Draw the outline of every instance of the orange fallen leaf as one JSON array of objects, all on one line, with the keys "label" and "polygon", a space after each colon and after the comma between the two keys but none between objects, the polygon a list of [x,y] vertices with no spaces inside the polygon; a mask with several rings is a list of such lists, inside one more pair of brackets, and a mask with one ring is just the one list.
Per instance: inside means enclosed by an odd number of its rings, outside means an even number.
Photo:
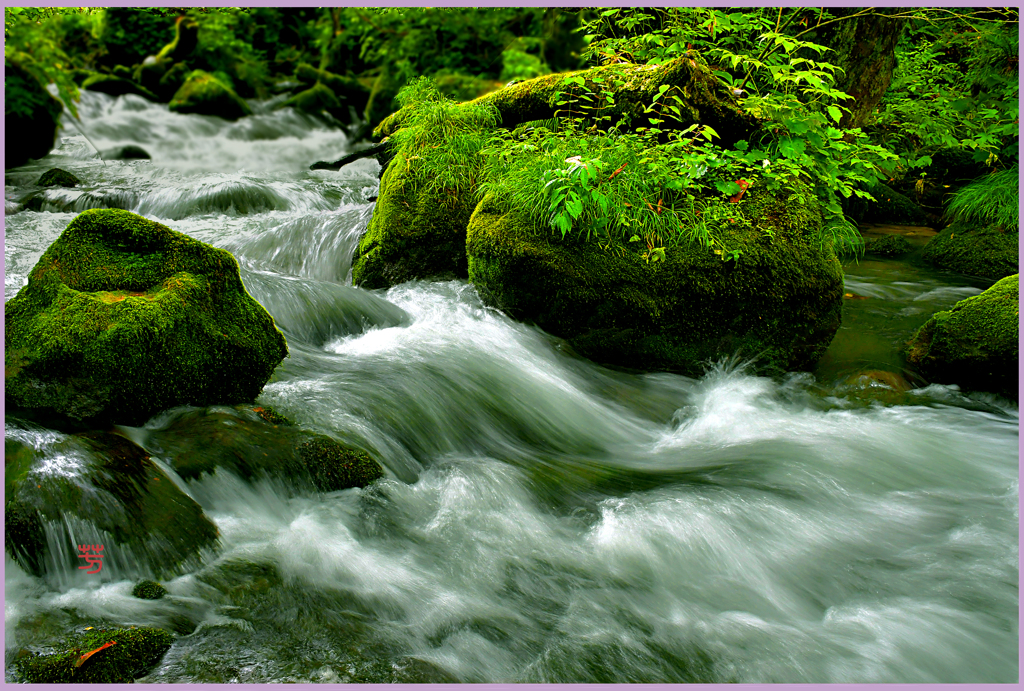
[{"label": "orange fallen leaf", "polygon": [[117,643],[112,640],[101,646],[81,656],[74,666],[77,668],[79,667],[92,656],[97,653]]}]

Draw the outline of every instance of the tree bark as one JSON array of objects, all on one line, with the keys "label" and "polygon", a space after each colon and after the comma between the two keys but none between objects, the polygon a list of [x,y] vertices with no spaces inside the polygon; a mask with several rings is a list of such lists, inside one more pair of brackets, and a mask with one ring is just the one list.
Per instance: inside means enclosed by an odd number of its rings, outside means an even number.
[{"label": "tree bark", "polygon": [[[838,77],[836,87],[854,98],[843,103],[852,112],[844,114],[839,127],[846,129],[861,127],[869,122],[891,82],[896,62],[895,49],[905,26],[905,21],[888,17],[906,8],[876,8],[875,13],[837,22],[823,29],[819,42],[835,50],[824,58],[844,70]],[[828,12],[838,17],[856,14],[865,8],[830,8]]]}]

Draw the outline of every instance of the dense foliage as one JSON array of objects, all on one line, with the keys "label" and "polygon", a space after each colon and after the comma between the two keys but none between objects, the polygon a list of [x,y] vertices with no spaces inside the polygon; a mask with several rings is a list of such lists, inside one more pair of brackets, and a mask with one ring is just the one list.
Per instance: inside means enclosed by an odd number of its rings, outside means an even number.
[{"label": "dense foliage", "polygon": [[[714,227],[743,220],[743,194],[752,185],[790,193],[809,184],[824,205],[828,219],[821,241],[856,248],[860,235],[844,216],[841,199],[867,196],[876,181],[926,176],[934,157],[946,149],[964,150],[991,172],[1013,167],[1018,159],[1018,10],[902,9],[883,12],[900,33],[891,85],[863,129],[846,126],[852,98],[842,91],[844,57],[835,30],[861,18],[882,17],[883,11],[794,8],[622,8],[578,11],[549,8],[5,8],[5,56],[45,83],[52,83],[72,114],[81,77],[92,70],[128,76],[175,37],[174,19],[183,14],[198,27],[198,37],[179,73],[202,69],[247,98],[265,98],[289,86],[301,74],[338,74],[366,90],[358,108],[371,125],[403,103],[413,117],[394,139],[414,173],[429,177],[432,188],[492,193],[532,212],[538,225],[565,237],[571,233],[606,241],[617,238],[641,243],[655,260],[666,246],[692,241],[714,246]],[[557,118],[510,131],[497,129],[494,113],[445,102],[442,93],[465,101],[507,82],[594,65],[658,64],[681,59],[706,68],[734,92],[739,109],[764,124],[752,138],[736,140],[705,126],[679,126],[683,95],[666,86],[638,118],[613,116],[617,84],[591,85],[570,74],[564,77]],[[439,122],[453,128],[424,138]]]}]

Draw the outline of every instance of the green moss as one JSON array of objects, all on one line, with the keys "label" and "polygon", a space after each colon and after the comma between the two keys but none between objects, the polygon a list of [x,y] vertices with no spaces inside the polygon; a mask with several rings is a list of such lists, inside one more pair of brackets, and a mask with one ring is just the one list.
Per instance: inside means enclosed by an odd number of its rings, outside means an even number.
[{"label": "green moss", "polygon": [[[822,220],[821,210],[808,193],[800,201],[777,199],[763,191],[752,190],[745,203],[745,217],[757,219],[762,227],[738,226],[724,235],[725,245],[742,253],[736,261],[724,261],[710,250],[694,245],[667,249],[664,261],[646,263],[631,245],[614,243],[607,249],[582,241],[556,242],[547,230],[530,227],[522,211],[500,207],[491,197],[484,198],[472,216],[467,234],[470,279],[484,300],[517,319],[533,323],[566,340],[580,353],[599,362],[646,370],[667,369],[692,374],[702,373],[706,361],[735,353],[757,358],[761,371],[777,372],[810,367],[825,351],[841,321],[842,269],[834,254],[810,240]],[[765,236],[764,226],[773,230],[774,239]]]},{"label": "green moss", "polygon": [[174,95],[167,107],[173,112],[190,113],[218,116],[228,120],[234,120],[252,113],[248,105],[226,84],[212,75],[200,70],[194,70]]},{"label": "green moss", "polygon": [[[173,643],[173,635],[163,630],[149,627],[133,628],[93,629],[81,632],[60,643],[53,652],[32,654],[16,661],[12,666],[30,683],[130,683],[156,665]],[[110,642],[114,644],[96,652],[78,666],[82,656]]]},{"label": "green moss", "polygon": [[331,89],[321,83],[316,85],[293,96],[280,105],[283,107],[293,107],[301,112],[315,114],[326,111],[335,117],[340,119],[346,115],[342,110],[342,105]]},{"label": "green moss", "polygon": [[[218,532],[196,503],[186,495],[152,461],[144,450],[123,437],[105,432],[90,432],[70,436],[45,456],[34,450],[7,458],[13,465],[5,470],[5,523],[7,527],[5,541],[8,552],[30,573],[40,575],[56,555],[48,555],[44,524],[61,526],[66,518],[73,517],[90,523],[110,536],[113,542],[106,545],[109,554],[116,546],[130,547],[134,557],[158,573],[173,573],[202,550],[216,544]],[[52,455],[66,455],[79,459],[81,467],[76,477],[46,472],[39,467]],[[65,567],[74,568],[80,565],[76,555],[70,555],[72,562]]]},{"label": "green moss", "polygon": [[354,487],[363,487],[384,476],[379,464],[363,451],[345,446],[326,436],[318,435],[315,438],[302,444],[298,449],[299,454],[305,463],[318,490],[327,492]]},{"label": "green moss", "polygon": [[107,94],[113,96],[121,96],[127,94],[137,95],[154,102],[159,102],[158,97],[151,91],[129,79],[111,75],[95,74],[84,81],[82,85],[83,89]]},{"label": "green moss", "polygon": [[921,328],[907,345],[907,360],[933,382],[958,384],[967,389],[995,392],[1014,399],[1018,399],[1019,355],[1019,274],[1002,279],[981,294],[958,302],[950,310],[938,312]]},{"label": "green moss", "polygon": [[925,246],[922,258],[927,262],[940,268],[965,274],[997,279],[1012,275],[1019,271],[1019,235],[1017,227],[1007,228],[996,223],[980,226],[957,220],[944,229]]},{"label": "green moss", "polygon": [[[625,64],[611,65],[574,72],[550,74],[515,84],[487,94],[467,103],[474,104],[488,103],[496,107],[501,117],[501,126],[509,129],[526,122],[552,118],[558,108],[558,93],[567,89],[561,84],[567,76],[583,76],[590,91],[599,92],[615,83],[615,106],[609,114],[615,116],[627,115],[638,121],[663,83],[680,87],[684,111],[679,122],[671,125],[683,129],[697,122],[711,126],[720,133],[726,146],[740,139],[748,139],[758,125],[754,119],[740,111],[728,90],[709,70],[686,57],[681,57],[658,66]],[[373,132],[376,137],[388,136],[404,125],[404,113],[400,111],[384,119]],[[602,79],[602,83],[594,82],[595,77]]]},{"label": "green moss", "polygon": [[56,186],[72,188],[81,183],[80,179],[71,173],[59,168],[52,168],[44,173],[37,182],[37,185],[44,187]]},{"label": "green moss", "polygon": [[285,340],[268,313],[248,295],[241,283],[237,263],[231,255],[137,215],[121,210],[92,210],[79,214],[43,255],[29,275],[28,284],[8,302],[5,317],[5,380],[8,405],[47,410],[78,420],[99,418],[137,425],[159,411],[173,406],[252,402],[287,351]]},{"label": "green moss", "polygon": [[865,252],[884,257],[897,257],[911,252],[914,248],[907,238],[901,235],[886,235],[886,236],[865,242]]},{"label": "green moss", "polygon": [[466,228],[474,207],[472,192],[455,197],[444,191],[437,194],[425,194],[421,192],[422,183],[416,181],[404,158],[396,157],[385,171],[380,183],[380,194],[366,232],[361,239],[353,263],[353,284],[368,288],[386,288],[409,280],[432,278],[439,279],[464,278],[468,276],[466,253]]},{"label": "green moss", "polygon": [[323,435],[313,434],[294,426],[269,424],[251,411],[239,408],[233,411],[217,408],[182,413],[165,428],[152,433],[151,441],[182,478],[189,480],[222,468],[248,480],[264,477],[290,480],[305,487],[311,486],[320,491],[332,491],[353,487],[361,487],[384,475],[381,466],[363,451],[343,444]]},{"label": "green moss", "polygon": [[138,583],[133,587],[132,594],[135,597],[141,599],[154,600],[162,598],[167,592],[166,588],[154,581],[146,580]]},{"label": "green moss", "polygon": [[340,75],[324,70],[319,70],[306,63],[300,63],[296,69],[295,75],[299,80],[312,84],[319,83],[329,88],[340,103],[346,107],[350,105],[355,108],[357,112],[362,113],[366,106],[370,90],[355,77]]},{"label": "green moss", "polygon": [[280,414],[272,407],[268,405],[254,407],[253,409],[261,419],[273,425],[282,425],[291,426],[295,424],[292,421]]}]

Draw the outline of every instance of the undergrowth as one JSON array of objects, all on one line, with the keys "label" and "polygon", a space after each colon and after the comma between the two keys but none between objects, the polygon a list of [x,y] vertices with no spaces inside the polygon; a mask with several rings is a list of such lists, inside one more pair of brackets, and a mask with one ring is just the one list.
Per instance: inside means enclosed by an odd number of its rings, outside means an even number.
[{"label": "undergrowth", "polygon": [[946,212],[949,217],[972,224],[985,225],[996,223],[1007,229],[1019,227],[1019,167],[1015,166],[1009,169],[997,172],[979,179],[957,192],[949,203]]}]

